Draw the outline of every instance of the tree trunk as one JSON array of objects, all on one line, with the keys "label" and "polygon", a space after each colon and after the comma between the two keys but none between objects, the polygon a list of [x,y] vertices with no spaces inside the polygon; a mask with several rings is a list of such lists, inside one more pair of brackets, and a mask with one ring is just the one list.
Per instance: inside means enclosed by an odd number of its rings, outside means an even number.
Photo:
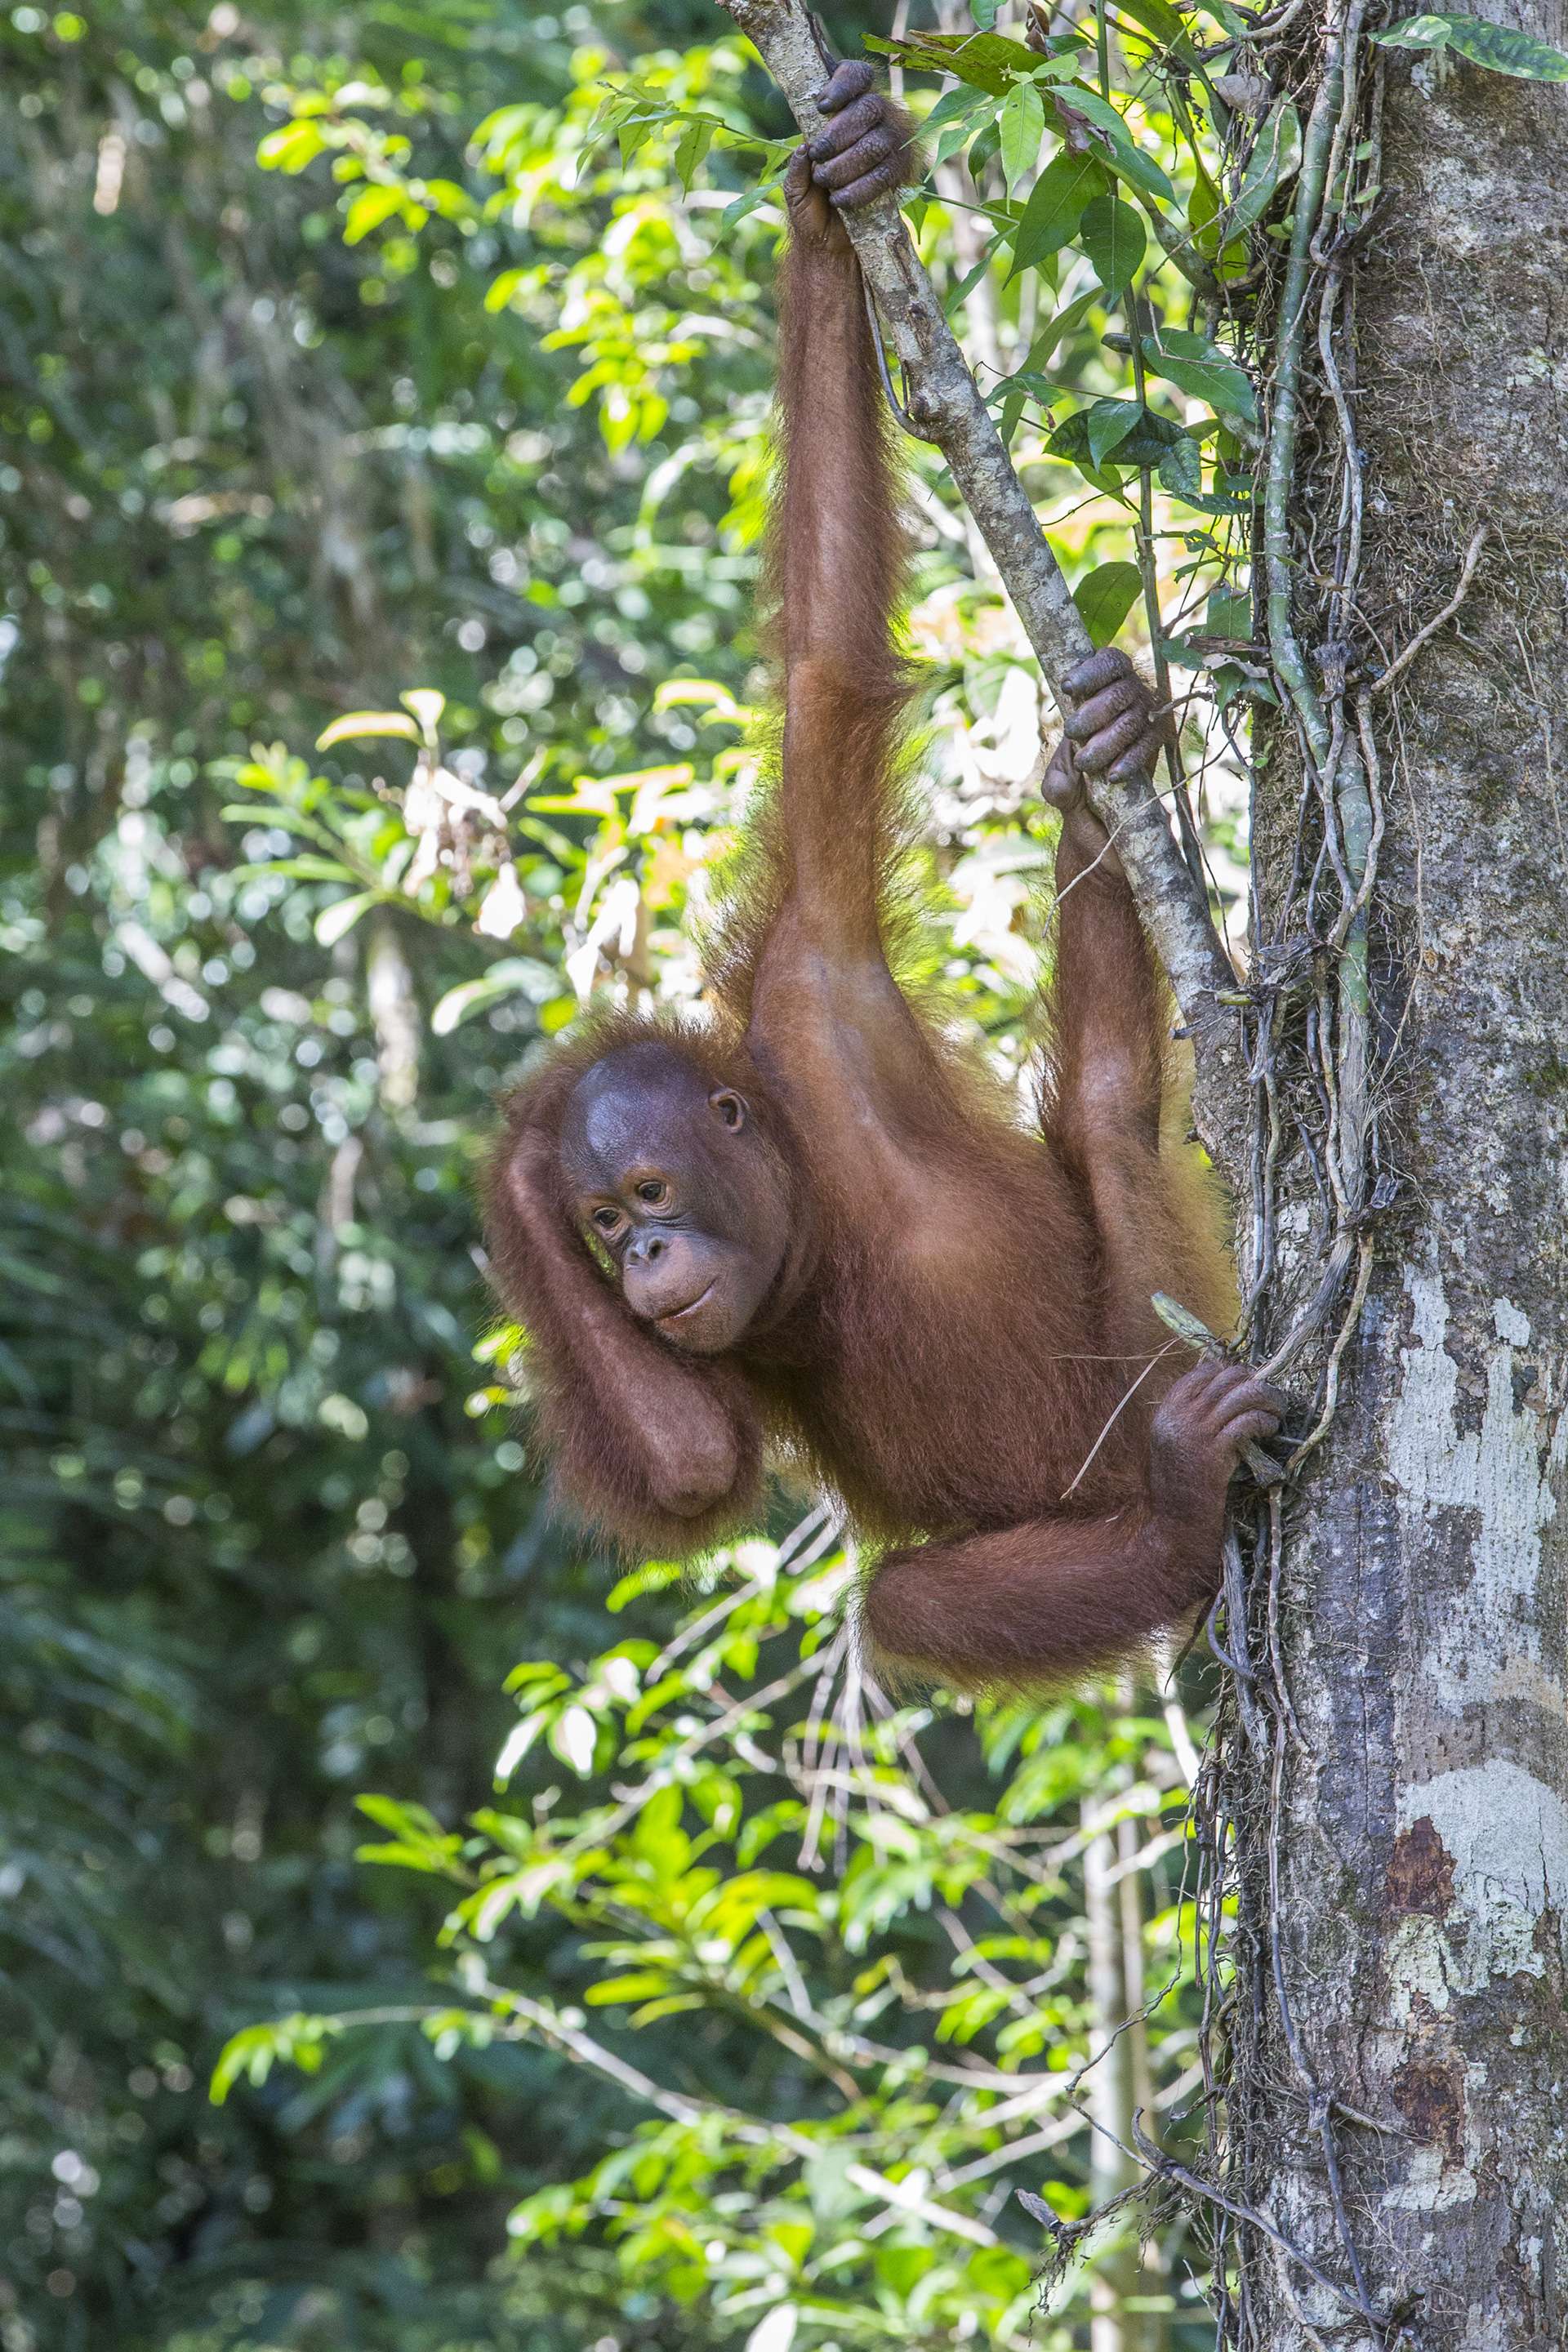
[{"label": "tree trunk", "polygon": [[[1343,1366],[1339,1415],[1287,1513],[1279,1585],[1279,1651],[1297,1727],[1255,1747],[1258,1813],[1243,1906],[1256,1931],[1252,2001],[1258,2063],[1236,2115],[1247,2203],[1292,2246],[1243,2224],[1235,2341],[1282,2352],[1417,2344],[1426,2352],[1506,2352],[1568,2344],[1568,2072],[1563,1928],[1568,1885],[1568,1514],[1563,1513],[1568,1080],[1568,93],[1440,57],[1388,51],[1382,202],[1356,273],[1358,420],[1366,454],[1366,541],[1352,652],[1378,667],[1450,596],[1474,527],[1489,518],[1492,541],[1463,607],[1373,705],[1388,818],[1374,919],[1373,976],[1385,1055],[1382,1163],[1399,1181]],[[1282,748],[1266,768],[1258,819],[1264,896],[1280,891],[1296,831],[1297,772]],[[1283,1226],[1304,1264],[1319,1200],[1303,1154],[1283,1181]],[[1550,0],[1507,0],[1509,24],[1561,45],[1564,11]],[[1298,551],[1335,527],[1309,478]]]}]

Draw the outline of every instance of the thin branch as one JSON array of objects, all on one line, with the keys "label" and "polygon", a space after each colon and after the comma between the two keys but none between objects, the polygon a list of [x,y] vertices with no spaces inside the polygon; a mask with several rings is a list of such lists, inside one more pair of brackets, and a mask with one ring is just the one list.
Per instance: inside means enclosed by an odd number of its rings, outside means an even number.
[{"label": "thin branch", "polygon": [[1475,531],[1466,553],[1458,584],[1449,601],[1416,635],[1373,683],[1370,691],[1374,693],[1385,690],[1408,665],[1428,639],[1456,615],[1468,594],[1484,545],[1489,534],[1490,524],[1483,521]]}]

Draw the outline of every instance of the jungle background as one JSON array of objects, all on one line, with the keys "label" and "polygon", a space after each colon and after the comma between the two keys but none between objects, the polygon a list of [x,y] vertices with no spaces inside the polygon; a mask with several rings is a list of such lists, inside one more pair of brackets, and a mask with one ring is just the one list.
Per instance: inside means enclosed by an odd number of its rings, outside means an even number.
[{"label": "jungle background", "polygon": [[[1042,2287],[1054,2228],[1127,2182],[1129,2117],[1179,2147],[1203,2096],[1184,1810],[1207,1693],[1112,1688],[1043,1710],[890,1702],[861,1681],[838,1624],[847,1567],[808,1498],[781,1496],[773,1532],[687,1585],[656,1562],[630,1574],[552,1520],[526,1451],[526,1351],[487,1297],[475,1191],[494,1094],[596,984],[688,1003],[698,982],[686,934],[747,789],[778,206],[756,198],[791,130],[768,80],[708,1],[376,0],[355,7],[102,0],[0,16],[0,733],[3,737],[0,1642],[0,2347],[208,2349],[733,2347],[1204,2343],[1204,2250],[1179,2216]],[[1190,37],[1164,0],[1058,16],[1047,66],[1097,86],[1111,165],[1072,209],[1027,203],[1047,156],[1045,84],[910,75],[918,112],[948,96],[920,235],[1098,636],[1148,637],[1151,595],[1194,664],[1247,633],[1228,545],[1249,393],[1178,301],[1157,391],[1119,326],[1149,202],[1213,217],[1198,138],[1148,69]],[[1034,672],[964,518],[924,457],[916,646],[931,667],[928,959],[1005,1066],[1023,1071],[1048,835],[1027,791],[1042,719]],[[1242,787],[1222,718],[1243,677],[1211,663],[1205,834],[1219,897],[1239,913]],[[1254,220],[1292,165],[1289,109],[1251,165]],[[845,47],[891,13],[827,10]]]}]

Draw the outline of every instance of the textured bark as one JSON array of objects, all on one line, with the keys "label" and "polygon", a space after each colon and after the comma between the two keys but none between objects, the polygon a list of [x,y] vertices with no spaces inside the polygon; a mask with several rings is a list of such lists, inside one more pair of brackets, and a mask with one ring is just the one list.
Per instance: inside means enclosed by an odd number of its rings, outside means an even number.
[{"label": "textured bark", "polygon": [[[1394,1046],[1384,1160],[1398,1175],[1331,1439],[1289,1513],[1280,1612],[1286,1676],[1303,1740],[1283,1742],[1273,1935],[1308,2080],[1382,2128],[1339,2114],[1331,2133],[1370,2305],[1409,2325],[1408,2337],[1359,2317],[1258,2230],[1243,2231],[1246,2326],[1272,2352],[1416,2343],[1426,2352],[1506,2352],[1568,2344],[1568,2028],[1564,2010],[1568,1852],[1568,1517],[1564,1514],[1568,1055],[1568,778],[1557,772],[1568,751],[1568,94],[1435,58],[1389,53],[1383,204],[1358,278],[1360,423],[1367,453],[1368,542],[1361,614],[1390,653],[1447,599],[1476,522],[1490,517],[1495,538],[1464,607],[1376,705],[1389,815],[1376,953],[1384,1049]],[[1251,2201],[1327,2277],[1354,2290],[1318,2117],[1277,2013],[1267,2032],[1273,2094],[1247,2127]],[[1267,769],[1259,828],[1264,878],[1278,887],[1295,826],[1295,781],[1282,754]],[[1254,1858],[1260,2007],[1274,1991],[1266,1865]],[[1562,6],[1492,4],[1498,19],[1562,45]],[[1314,1197],[1302,1163],[1287,1184],[1303,1265]]]}]

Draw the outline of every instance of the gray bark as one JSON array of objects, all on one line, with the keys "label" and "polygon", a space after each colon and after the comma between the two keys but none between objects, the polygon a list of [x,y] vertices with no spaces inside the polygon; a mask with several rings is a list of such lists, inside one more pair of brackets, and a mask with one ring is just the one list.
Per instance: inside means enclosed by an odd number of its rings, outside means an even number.
[{"label": "gray bark", "polygon": [[[1388,813],[1373,952],[1385,1053],[1384,1161],[1401,1179],[1349,1352],[1338,1420],[1287,1514],[1279,1616],[1285,1676],[1300,1733],[1254,1757],[1253,1796],[1263,1811],[1278,1769],[1273,1906],[1263,1843],[1253,1847],[1248,1885],[1263,2062],[1237,2116],[1247,2200],[1342,2293],[1332,2293],[1260,2229],[1243,2229],[1241,2340],[1279,2352],[1416,2343],[1426,2352],[1503,2352],[1568,2344],[1568,1514],[1564,1510],[1568,1071],[1568,780],[1557,772],[1568,749],[1568,93],[1444,59],[1388,53],[1384,203],[1358,274],[1359,418],[1367,456],[1367,542],[1357,650],[1394,652],[1450,593],[1476,523],[1489,517],[1495,534],[1463,609],[1374,704]],[[1297,774],[1283,744],[1266,767],[1258,834],[1266,895],[1279,888],[1295,833]],[[1282,1188],[1303,1289],[1317,1198],[1302,1157]],[[1488,14],[1561,46],[1564,11],[1551,0],[1493,0]],[[1346,2224],[1379,2325],[1359,2315]]]}]

